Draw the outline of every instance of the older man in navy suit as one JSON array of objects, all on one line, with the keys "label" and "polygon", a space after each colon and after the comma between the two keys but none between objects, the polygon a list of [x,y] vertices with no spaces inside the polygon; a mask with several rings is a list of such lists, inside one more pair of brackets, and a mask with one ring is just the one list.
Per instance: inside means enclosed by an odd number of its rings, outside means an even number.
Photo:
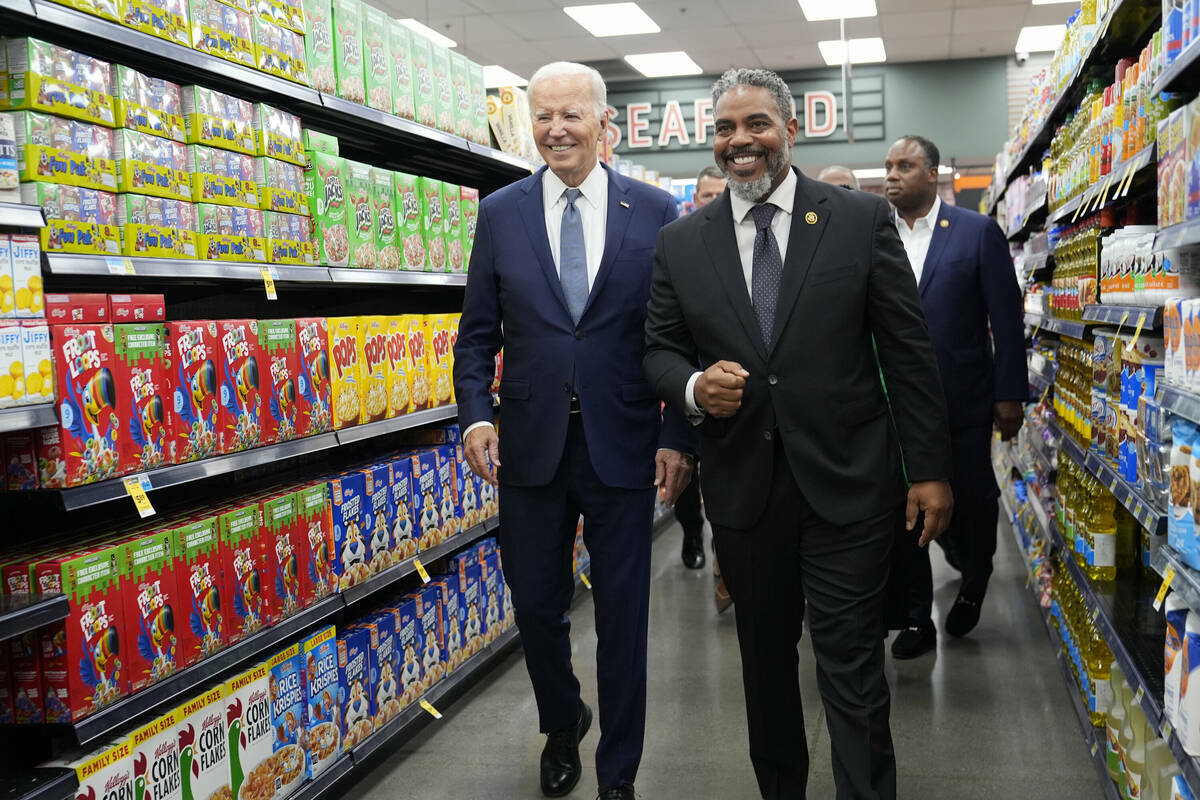
[{"label": "older man in navy suit", "polygon": [[[886,156],[885,195],[895,209],[895,223],[913,269],[939,366],[951,430],[955,511],[945,535],[938,539],[950,564],[963,575],[957,597],[945,620],[946,633],[963,637],[977,625],[990,574],[996,543],[999,491],[991,468],[990,445],[994,426],[1006,440],[1015,436],[1022,422],[1022,404],[1028,393],[1021,297],[1005,237],[996,222],[980,214],[942,203],[937,194],[939,151],[931,140],[911,134],[893,143]],[[932,621],[932,578],[928,551],[912,544],[902,549],[893,578],[893,595],[907,615],[892,626],[904,628],[891,647],[896,658],[914,658],[936,647],[936,630]]]},{"label": "older man in navy suit", "polygon": [[[540,762],[541,790],[550,798],[570,794],[580,778],[579,742],[593,720],[571,667],[568,608],[573,591],[572,548],[577,521],[582,513],[594,584],[601,735],[595,757],[602,800],[630,800],[643,748],[652,512],[656,485],[672,504],[690,476],[696,436],[681,415],[662,416],[658,399],[643,375],[644,327],[658,229],[677,218],[676,202],[662,190],[619,176],[597,161],[597,146],[607,124],[605,85],[597,72],[583,65],[559,62],[542,67],[529,82],[535,141],[548,167],[485,198],[481,204],[455,355],[455,382],[466,457],[474,471],[500,487],[500,543],[546,744]],[[504,431],[497,436],[489,393],[495,353],[504,347],[504,371],[499,390]]]}]

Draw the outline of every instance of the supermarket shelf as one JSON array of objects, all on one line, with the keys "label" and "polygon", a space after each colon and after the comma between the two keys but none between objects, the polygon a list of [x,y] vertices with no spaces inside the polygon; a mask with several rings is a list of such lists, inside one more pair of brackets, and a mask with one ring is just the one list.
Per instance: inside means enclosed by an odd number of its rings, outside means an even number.
[{"label": "supermarket shelf", "polygon": [[[1078,217],[1085,217],[1126,197],[1142,175],[1154,172],[1156,168],[1156,143],[1152,143],[1127,159],[1112,166],[1110,174],[1096,183],[1084,189],[1080,194],[1049,214],[1048,218],[1049,222],[1073,222]],[[1115,191],[1122,183],[1128,184],[1119,193]],[[1082,212],[1076,213],[1081,205],[1085,208]]]},{"label": "supermarket shelf", "polygon": [[1103,323],[1121,325],[1137,326],[1140,317],[1145,314],[1145,322],[1142,329],[1147,331],[1161,329],[1163,321],[1163,309],[1161,305],[1156,307],[1108,305],[1089,305],[1085,307],[1083,316],[1085,322]]},{"label": "supermarket shelf", "polygon": [[61,593],[51,595],[5,595],[0,598],[0,641],[15,637],[55,621],[66,619],[69,612],[69,606],[66,596]]},{"label": "supermarket shelf", "polygon": [[1193,245],[1200,243],[1200,218],[1160,229],[1155,236],[1154,248],[1156,251]]},{"label": "supermarket shelf", "polygon": [[1123,479],[1102,459],[1091,451],[1084,453],[1080,446],[1054,422],[1049,424],[1061,438],[1061,450],[1086,469],[1111,491],[1116,498],[1135,518],[1144,527],[1152,533],[1159,535],[1165,534],[1166,526],[1166,514],[1159,511],[1142,496],[1138,490],[1131,486]]},{"label": "supermarket shelf", "polygon": [[78,784],[74,770],[63,768],[38,768],[34,769],[0,771],[0,796],[8,800],[68,800],[74,797]]},{"label": "supermarket shelf", "polygon": [[385,270],[375,270],[340,268],[328,268],[328,279],[335,284],[379,284],[440,287],[466,287],[466,275],[462,273],[445,273],[401,272]]},{"label": "supermarket shelf", "polygon": [[1163,92],[1180,93],[1195,93],[1200,87],[1200,47],[1188,47],[1163,71],[1153,85],[1153,93],[1158,94]]},{"label": "supermarket shelf", "polygon": [[[15,203],[0,202],[0,227],[31,228],[40,228],[45,226],[45,222],[41,208],[37,206]],[[0,4],[0,11],[8,7],[6,5]]]},{"label": "supermarket shelf", "polygon": [[1025,269],[1027,274],[1031,275],[1047,267],[1051,257],[1049,253],[1042,253],[1029,256],[1025,259]]},{"label": "supermarket shelf", "polygon": [[1190,392],[1164,383],[1159,383],[1156,393],[1158,400],[1164,409],[1194,422],[1200,423],[1200,395],[1194,394]]},{"label": "supermarket shelf", "polygon": [[1052,379],[1035,370],[1029,369],[1029,383],[1036,389],[1039,394],[1046,391],[1052,384]]},{"label": "supermarket shelf", "polygon": [[1167,544],[1163,543],[1157,548],[1152,561],[1152,566],[1159,575],[1163,575],[1169,567],[1176,572],[1171,585],[1171,590],[1179,595],[1187,603],[1188,607],[1200,613],[1200,572],[1185,564],[1181,556]]},{"label": "supermarket shelf", "polygon": [[1052,315],[1025,313],[1025,324],[1076,338],[1083,338],[1087,336],[1089,330],[1092,326],[1092,323],[1061,319]]},{"label": "supermarket shelf", "polygon": [[291,800],[315,800],[324,796],[336,785],[353,769],[354,765],[349,755],[343,755],[316,778],[303,785],[290,796]]},{"label": "supermarket shelf", "polygon": [[422,426],[438,422],[452,421],[457,418],[457,406],[453,404],[411,413],[388,419],[341,429],[336,432],[337,443],[343,445]]},{"label": "supermarket shelf", "polygon": [[21,406],[0,410],[0,433],[54,425],[58,422],[53,402],[33,405]]},{"label": "supermarket shelf", "polygon": [[1034,232],[1040,229],[1045,218],[1046,202],[1046,195],[1044,189],[1036,202],[1024,212],[1024,218],[1019,228],[1005,232],[1009,241],[1024,241]]}]

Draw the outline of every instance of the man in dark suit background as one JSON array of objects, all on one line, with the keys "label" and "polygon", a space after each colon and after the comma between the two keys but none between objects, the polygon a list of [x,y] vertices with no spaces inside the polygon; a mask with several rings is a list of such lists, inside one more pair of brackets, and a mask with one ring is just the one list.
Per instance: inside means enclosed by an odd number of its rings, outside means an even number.
[{"label": "man in dark suit background", "polygon": [[[945,620],[945,630],[953,636],[966,636],[978,623],[995,553],[999,492],[991,465],[990,444],[994,424],[1006,441],[1018,433],[1028,389],[1021,296],[1004,234],[994,220],[974,212],[942,203],[937,194],[939,152],[933,141],[912,134],[893,143],[886,157],[885,195],[895,209],[895,222],[914,272],[938,362],[951,427],[955,510],[946,534],[938,540],[950,564],[963,574],[957,597]],[[931,618],[933,587],[928,550],[916,548],[912,537],[899,532],[903,543],[894,580],[896,606],[906,612],[891,652],[898,658],[914,658],[936,647],[936,630]]]},{"label": "man in dark suit background", "polygon": [[[906,524],[913,528],[924,511],[923,541],[939,536],[952,508],[949,440],[941,387],[916,288],[886,203],[879,197],[809,180],[790,167],[790,150],[799,129],[789,88],[777,75],[762,69],[730,69],[714,86],[714,159],[729,179],[729,191],[703,209],[665,228],[659,236],[646,332],[645,373],[660,397],[698,422],[701,431],[702,487],[724,578],[735,603],[752,760],[763,798],[804,798],[809,760],[798,680],[798,644],[807,607],[819,685],[827,719],[838,799],[896,797],[896,771],[889,723],[890,696],[883,670],[883,600],[894,536],[892,518],[906,496],[900,452],[908,468]],[[872,350],[873,335],[891,398],[894,428]]]},{"label": "man in dark suit background", "polygon": [[[529,82],[535,142],[548,167],[485,198],[481,204],[455,354],[455,384],[466,457],[473,471],[501,487],[499,540],[543,733],[549,734],[540,761],[540,785],[545,796],[569,795],[580,778],[579,742],[593,721],[571,666],[568,608],[573,591],[572,552],[577,521],[582,513],[594,584],[601,735],[595,756],[602,800],[631,800],[644,738],[652,508],[657,485],[671,504],[689,478],[694,434],[681,416],[664,427],[659,402],[643,375],[644,327],[654,245],[660,227],[678,216],[674,199],[660,189],[619,176],[597,161],[597,146],[607,124],[605,86],[598,72],[582,65],[559,62],[542,67]],[[505,356],[500,392],[503,435],[497,436],[489,390],[495,354],[503,347]]]}]

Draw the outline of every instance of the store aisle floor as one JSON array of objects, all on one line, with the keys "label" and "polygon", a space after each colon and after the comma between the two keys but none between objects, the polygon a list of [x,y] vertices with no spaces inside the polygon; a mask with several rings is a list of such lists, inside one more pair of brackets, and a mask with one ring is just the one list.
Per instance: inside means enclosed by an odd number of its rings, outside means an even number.
[{"label": "store aisle floor", "polygon": [[[898,755],[900,797],[915,800],[985,800],[1019,796],[1026,800],[1092,800],[1102,794],[1046,634],[1025,587],[1025,574],[1006,522],[1001,523],[995,575],[980,626],[970,638],[953,641],[942,635],[937,653],[909,662],[888,661],[888,677],[893,690],[892,727]],[[750,800],[758,796],[748,757],[739,660],[732,613],[718,619],[713,610],[711,572],[684,570],[679,560],[680,529],[673,525],[658,537],[654,549],[647,737],[637,791],[648,800]],[[514,800],[539,798],[536,768],[544,738],[537,735],[537,712],[519,650],[409,742],[388,752],[378,767],[345,794],[361,800]],[[811,647],[801,642],[801,676],[812,764],[808,796],[814,800],[834,800],[828,737],[816,687]],[[572,613],[576,667],[587,701],[595,707],[594,629],[590,599],[583,597]],[[955,596],[953,573],[935,553],[936,615],[938,625]],[[594,752],[599,730],[594,726],[581,747],[585,774],[571,798],[595,797]]]}]

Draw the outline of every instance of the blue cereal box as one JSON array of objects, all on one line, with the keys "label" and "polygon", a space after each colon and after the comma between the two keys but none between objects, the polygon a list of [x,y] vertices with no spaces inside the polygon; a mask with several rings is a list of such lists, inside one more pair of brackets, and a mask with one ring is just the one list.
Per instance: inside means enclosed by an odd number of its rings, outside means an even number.
[{"label": "blue cereal box", "polygon": [[339,686],[338,713],[343,751],[348,752],[374,732],[368,692],[370,635],[366,628],[352,627],[339,635],[337,639]]},{"label": "blue cereal box", "polygon": [[485,519],[498,515],[498,489],[478,476],[476,485],[479,498],[480,509]]},{"label": "blue cereal box", "polygon": [[413,465],[410,457],[394,459],[390,464],[390,486],[394,515],[392,531],[393,561],[398,562],[417,556],[418,550],[415,528],[413,489]]},{"label": "blue cereal box", "polygon": [[442,619],[441,596],[441,588],[432,584],[409,596],[416,602],[419,634],[423,642],[421,655],[422,687],[427,691],[445,676],[444,628]]},{"label": "blue cereal box", "polygon": [[306,715],[307,703],[303,678],[303,657],[298,643],[290,646],[267,661],[271,720],[273,735],[275,798],[281,800],[291,795],[306,779],[308,771],[303,744],[306,733]]},{"label": "blue cereal box", "polygon": [[423,693],[421,658],[423,646],[419,624],[416,601],[410,596],[403,599],[396,607],[396,649],[397,667],[401,692],[399,697],[401,708],[406,708],[418,699]]},{"label": "blue cereal box", "polygon": [[332,566],[339,590],[354,586],[369,577],[370,552],[364,533],[367,515],[365,476],[362,472],[351,472],[329,480],[329,494],[331,499],[334,543]]},{"label": "blue cereal box", "polygon": [[400,692],[396,674],[396,657],[397,617],[392,611],[385,609],[370,616],[359,624],[370,632],[369,669],[369,681],[368,690],[372,703],[374,728],[378,731],[402,710],[398,697]]},{"label": "blue cereal box", "polygon": [[368,548],[371,555],[369,569],[371,574],[377,574],[393,564],[392,526],[395,515],[390,488],[391,476],[390,465],[383,463],[360,470],[364,477],[365,490],[364,499],[366,525],[365,529],[368,533]]},{"label": "blue cereal box", "polygon": [[457,481],[457,513],[460,519],[461,529],[466,530],[484,521],[484,517],[480,505],[477,486],[478,480],[464,458],[461,445],[455,445]]},{"label": "blue cereal box", "polygon": [[306,734],[302,741],[305,747],[308,776],[315,779],[339,757],[341,736],[337,715],[339,686],[339,674],[336,630],[332,625],[300,643],[305,668],[303,675],[307,705],[305,716]]},{"label": "blue cereal box", "polygon": [[438,458],[435,450],[427,449],[413,454],[411,458],[413,470],[414,492],[414,510],[417,520],[418,550],[423,552],[443,541],[442,531],[440,485],[438,471]]},{"label": "blue cereal box", "polygon": [[462,621],[463,653],[464,661],[481,651],[485,643],[487,604],[487,597],[485,593],[483,566],[477,562],[463,568],[460,574],[460,616]]},{"label": "blue cereal box", "polygon": [[442,445],[436,448],[438,467],[439,490],[441,495],[439,505],[442,537],[443,541],[460,532],[461,524],[457,495],[457,464],[456,447],[452,445]]},{"label": "blue cereal box", "polygon": [[482,560],[484,588],[483,594],[486,598],[486,605],[484,639],[485,644],[490,644],[496,640],[505,629],[503,616],[506,588],[500,567],[498,554],[494,551]]},{"label": "blue cereal box", "polygon": [[441,609],[442,631],[441,641],[442,657],[447,675],[451,674],[463,662],[462,639],[462,625],[460,601],[459,577],[455,574],[445,574],[437,576],[430,584],[428,588],[436,588],[439,594],[439,601]]}]

